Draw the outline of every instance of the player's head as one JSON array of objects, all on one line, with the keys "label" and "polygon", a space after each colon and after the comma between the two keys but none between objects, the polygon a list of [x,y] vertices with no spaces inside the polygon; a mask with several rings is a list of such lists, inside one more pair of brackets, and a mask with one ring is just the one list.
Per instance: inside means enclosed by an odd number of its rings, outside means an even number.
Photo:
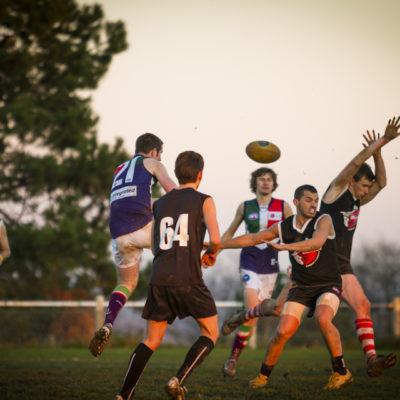
[{"label": "player's head", "polygon": [[375,176],[371,168],[367,163],[363,163],[359,169],[353,177],[353,179],[357,182],[361,180],[364,177],[368,180],[372,182],[375,180]]},{"label": "player's head", "polygon": [[175,162],[175,174],[178,180],[179,184],[193,183],[196,182],[199,175],[203,170],[204,166],[204,162],[203,158],[200,154],[193,151],[186,151],[179,154]]},{"label": "player's head", "polygon": [[319,201],[317,189],[314,186],[307,184],[299,186],[295,191],[294,196],[294,204],[296,207],[298,214],[306,218],[313,218],[317,212],[318,202]]},{"label": "player's head", "polygon": [[151,156],[160,160],[163,146],[163,143],[160,138],[155,135],[151,133],[146,133],[139,136],[136,141],[135,148],[135,154],[141,153],[146,154],[153,152]]},{"label": "player's head", "polygon": [[357,199],[361,199],[367,194],[375,179],[375,176],[371,168],[367,163],[363,163],[357,172],[350,180],[349,184],[349,188],[351,192]]},{"label": "player's head", "polygon": [[251,173],[250,188],[253,193],[257,193],[257,189],[263,194],[268,194],[273,192],[278,187],[277,180],[277,175],[272,169],[265,167],[261,167]]}]

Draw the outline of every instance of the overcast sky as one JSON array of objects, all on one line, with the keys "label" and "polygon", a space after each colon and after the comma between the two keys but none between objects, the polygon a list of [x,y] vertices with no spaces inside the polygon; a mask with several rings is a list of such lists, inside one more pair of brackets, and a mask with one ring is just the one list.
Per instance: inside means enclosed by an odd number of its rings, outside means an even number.
[{"label": "overcast sky", "polygon": [[[330,182],[356,153],[362,149],[362,135],[368,128],[383,133],[388,119],[400,114],[400,0],[281,0],[104,0],[95,2],[103,5],[107,21],[124,20],[128,34],[129,50],[115,57],[109,70],[92,97],[94,111],[100,118],[98,129],[100,142],[112,143],[117,136],[124,138],[127,150],[133,153],[136,137],[145,132],[153,132],[164,140],[163,161],[172,176],[175,158],[180,151],[193,150],[201,153],[205,160],[204,178],[200,190],[213,196],[216,203],[221,233],[229,226],[239,203],[253,197],[249,189],[249,174],[262,165],[247,158],[244,147],[252,140],[266,140],[275,143],[281,150],[281,159],[269,165],[278,173],[279,186],[274,195],[292,203],[294,189],[305,182],[316,186],[321,196]],[[362,209],[354,243],[357,252],[364,243],[373,246],[380,238],[397,243],[400,236],[399,213],[400,138],[382,149],[387,169],[388,185],[373,202]],[[89,5],[94,2],[79,0]]]}]

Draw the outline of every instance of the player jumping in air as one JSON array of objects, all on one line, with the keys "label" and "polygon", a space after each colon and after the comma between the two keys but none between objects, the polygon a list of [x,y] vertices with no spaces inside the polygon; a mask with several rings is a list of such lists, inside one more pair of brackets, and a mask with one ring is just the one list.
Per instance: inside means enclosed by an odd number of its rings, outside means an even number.
[{"label": "player jumping in air", "polygon": [[151,223],[153,215],[151,209],[151,187],[154,180],[158,180],[163,188],[168,192],[177,186],[170,177],[161,161],[162,147],[163,143],[155,134],[145,133],[137,138],[134,158],[117,167],[113,179],[110,200],[111,206],[109,226],[112,238],[112,248],[117,274],[117,284],[110,297],[105,319],[101,328],[95,332],[89,346],[90,352],[96,357],[101,354],[111,334],[115,319],[136,287],[138,280],[140,258],[144,248],[150,248],[151,242]]}]

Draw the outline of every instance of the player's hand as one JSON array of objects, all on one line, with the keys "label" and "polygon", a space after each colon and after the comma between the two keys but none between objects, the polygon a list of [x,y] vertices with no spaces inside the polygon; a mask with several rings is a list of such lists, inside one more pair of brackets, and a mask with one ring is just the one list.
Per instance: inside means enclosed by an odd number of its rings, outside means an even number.
[{"label": "player's hand", "polygon": [[285,250],[285,245],[283,244],[271,241],[262,241],[265,243],[270,247],[276,250],[276,251],[280,251]]},{"label": "player's hand", "polygon": [[211,266],[214,266],[216,261],[216,257],[217,257],[215,253],[211,253],[208,249],[203,255],[201,259],[201,263],[204,268],[207,268]]},{"label": "player's hand", "polygon": [[366,134],[363,135],[364,140],[365,138],[366,144],[364,142],[363,145],[365,148],[372,144],[374,142],[378,139],[379,139],[380,135],[378,132],[377,135],[373,129],[371,134],[367,129]]},{"label": "player's hand", "polygon": [[[380,134],[378,132],[377,135],[373,129],[371,134],[368,130],[367,130],[363,137],[365,139],[366,143],[363,143],[363,147],[366,148],[374,142],[380,138]],[[378,148],[373,155],[374,157],[382,155],[381,154],[381,148]]]},{"label": "player's hand", "polygon": [[400,117],[397,118],[393,117],[393,119],[388,121],[388,124],[385,130],[384,138],[388,139],[389,141],[394,139],[398,137],[400,134]]}]

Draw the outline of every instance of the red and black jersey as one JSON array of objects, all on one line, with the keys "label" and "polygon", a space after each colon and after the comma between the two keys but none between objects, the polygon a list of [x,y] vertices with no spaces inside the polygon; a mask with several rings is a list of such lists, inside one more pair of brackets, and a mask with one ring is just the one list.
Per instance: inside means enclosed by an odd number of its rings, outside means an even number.
[{"label": "red and black jersey", "polygon": [[354,198],[349,189],[348,189],[337,199],[331,203],[321,202],[320,211],[329,214],[331,217],[335,228],[337,249],[339,263],[349,263],[351,254],[352,244],[354,233],[357,225],[360,208],[360,200]]},{"label": "red and black jersey", "polygon": [[203,220],[203,203],[209,196],[190,188],[175,189],[167,193],[154,203],[153,208],[154,220],[153,233],[154,253],[153,268],[150,283],[154,285],[167,286],[183,286],[203,284],[200,255],[202,248],[206,227]]},{"label": "red and black jersey", "polygon": [[[335,237],[328,237],[321,249],[315,251],[307,252],[290,251],[289,256],[292,266],[292,279],[297,286],[321,286],[331,284],[341,288],[341,278],[338,267]],[[295,214],[289,217],[279,224],[279,229],[280,239],[282,243],[294,243],[306,240],[312,238],[314,232],[319,219],[324,215],[317,211],[316,216],[305,223],[300,229],[295,226]]]}]

